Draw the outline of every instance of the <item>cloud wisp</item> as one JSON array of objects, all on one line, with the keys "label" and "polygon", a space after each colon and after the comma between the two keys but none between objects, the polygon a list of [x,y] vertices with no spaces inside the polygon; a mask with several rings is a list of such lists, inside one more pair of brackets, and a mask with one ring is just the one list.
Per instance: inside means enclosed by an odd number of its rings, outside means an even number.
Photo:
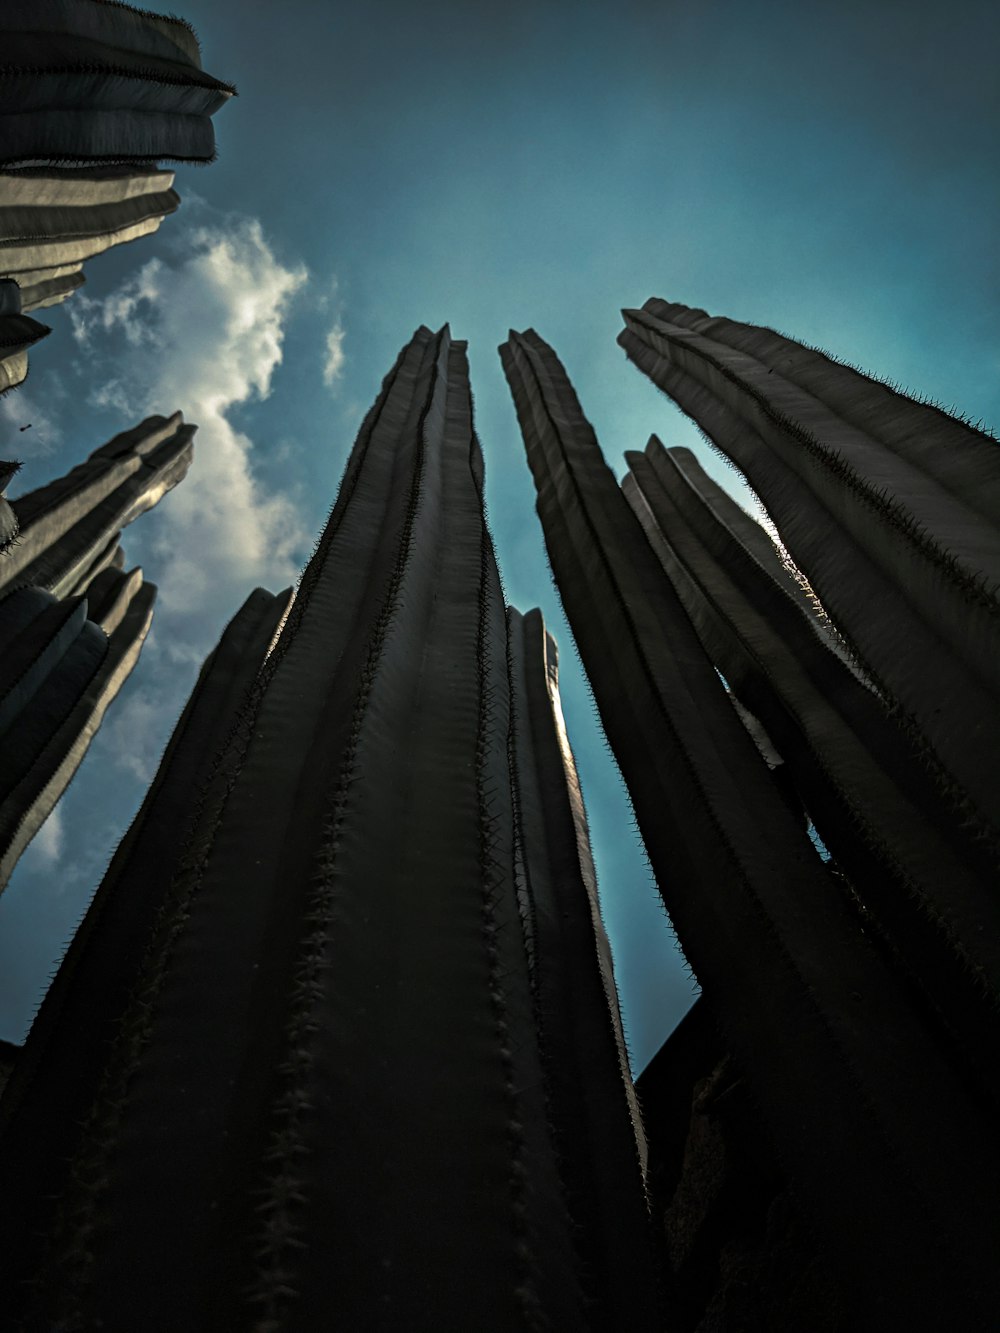
[{"label": "cloud wisp", "polygon": [[184,248],[150,260],[105,298],[78,297],[70,311],[75,339],[88,360],[116,367],[88,396],[91,404],[120,413],[123,428],[152,413],[168,414],[179,408],[198,426],[193,467],[184,482],[124,536],[128,563],[141,562],[160,588],[153,628],[137,673],[110,714],[96,742],[123,774],[143,783],[151,777],[173,720],[191,686],[197,667],[246,596],[258,583],[275,589],[294,581],[309,541],[290,494],[266,483],[268,456],[234,420],[240,408],[269,397],[282,354],[290,313],[308,278],[304,266],[287,266],[276,257],[256,219],[231,217],[193,228],[184,237]]},{"label": "cloud wisp", "polygon": [[323,381],[329,388],[336,388],[342,376],[345,363],[344,341],[345,331],[339,320],[328,333],[326,339],[326,354],[323,370]]},{"label": "cloud wisp", "polygon": [[158,514],[156,551],[162,606],[191,611],[210,599],[215,605],[223,588],[235,591],[264,579],[293,579],[298,569],[292,553],[305,541],[289,498],[262,485],[256,474],[253,441],[229,419],[233,408],[270,395],[273,374],[281,362],[284,332],[290,304],[307,279],[304,267],[287,268],[274,256],[256,219],[238,219],[221,226],[202,226],[188,234],[186,252],[173,263],[153,258],[105,300],[79,299],[72,313],[77,342],[104,355],[114,347],[118,372],[91,395],[95,405],[116,407],[130,420],[155,412],[166,414],[178,408],[199,425],[192,471]]}]

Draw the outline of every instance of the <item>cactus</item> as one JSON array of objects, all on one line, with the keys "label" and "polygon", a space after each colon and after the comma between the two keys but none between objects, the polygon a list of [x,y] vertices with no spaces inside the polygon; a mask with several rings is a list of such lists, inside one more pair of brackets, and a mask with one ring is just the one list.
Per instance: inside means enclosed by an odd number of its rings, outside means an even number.
[{"label": "cactus", "polygon": [[524,437],[552,568],[613,750],[630,790],[638,822],[675,929],[747,1080],[783,1170],[819,1233],[842,1283],[856,1328],[988,1326],[998,1298],[994,1259],[998,1236],[991,1196],[997,1165],[995,1125],[940,1042],[892,961],[877,949],[778,793],[608,466],[556,355],[535,333],[513,334],[500,350]]},{"label": "cactus", "polygon": [[[25,379],[28,373],[28,352],[31,346],[49,334],[51,329],[22,312],[21,293],[17,283],[10,279],[0,278],[0,395],[15,387]],[[5,485],[10,479],[9,471],[3,478]]]},{"label": "cactus", "polygon": [[[25,1273],[26,1257],[51,1223],[51,1209],[79,1136],[78,1114],[92,1103],[99,1089],[107,1050],[115,1041],[121,1011],[126,1007],[148,937],[169,900],[169,886],[178,866],[178,852],[190,838],[197,813],[204,813],[207,801],[198,798],[214,774],[214,761],[233,730],[235,720],[291,596],[290,590],[276,597],[258,588],[241,608],[204,665],[145,800],[119,848],[43,1002],[0,1109],[0,1154],[6,1187],[17,1193],[27,1210],[20,1225],[4,1232],[10,1271]],[[17,592],[0,604],[0,613],[26,595]]]},{"label": "cactus", "polygon": [[120,530],[154,504],[186,474],[192,458],[194,426],[183,426],[180,412],[169,418],[153,417],[114,438],[66,475],[20,498],[10,509],[17,540],[0,558],[0,630],[0,681],[6,681],[0,715],[7,717],[0,771],[0,890],[5,886],[17,860],[75,773],[108,707],[135,665],[151,621],[156,586],[143,583],[140,569],[125,573]]},{"label": "cactus", "polygon": [[537,609],[524,615],[507,609],[512,705],[511,747],[529,949],[551,1114],[562,1138],[567,1192],[573,1216],[579,1219],[584,1268],[596,1328],[641,1327],[648,1321],[652,1282],[648,1220],[643,1194],[646,1152],[641,1117],[630,1075],[609,944],[602,921],[581,789],[564,724],[558,690],[558,651]]},{"label": "cactus", "polygon": [[0,562],[0,589],[23,585],[39,586],[61,596],[86,586],[87,581],[115,557],[120,529],[154,505],[187,474],[193,455],[192,439],[197,427],[183,424],[179,411],[168,418],[153,416],[103,445],[63,477],[18,498],[13,504],[21,526],[18,545]]},{"label": "cactus", "polygon": [[139,569],[128,575],[113,574],[114,583],[90,612],[86,598],[57,599],[38,588],[19,588],[0,601],[0,732],[3,744],[0,759],[0,890],[5,886],[18,858],[53,808],[81,762],[107,708],[134,667],[151,622],[156,590],[153,584],[143,584]]},{"label": "cactus", "polygon": [[822,839],[920,985],[945,1018],[968,1058],[1000,1096],[993,1058],[1000,995],[1000,915],[994,891],[997,869],[944,808],[905,735],[893,724],[878,696],[852,673],[779,559],[766,534],[712,485],[688,449],[667,449],[653,436],[645,454],[630,453],[623,490],[709,655],[743,705],[759,718],[788,766]]},{"label": "cactus", "polygon": [[4,6],[0,76],[0,166],[29,161],[146,162],[163,158],[208,162],[216,155],[211,117],[236,90],[202,71],[198,43],[190,26],[181,20],[154,14],[106,0],[79,0],[71,6],[56,0],[12,0]]},{"label": "cactus", "polygon": [[[617,1327],[619,1303],[635,1313],[629,1327],[657,1327],[649,1265],[635,1254],[621,1277],[607,1264],[585,1273],[583,1257],[612,1246],[614,1224],[602,1210],[621,1202],[625,1232],[638,1244],[646,1211],[619,1050],[601,978],[579,800],[565,791],[569,751],[553,740],[553,685],[539,695],[543,664],[508,646],[504,604],[482,503],[482,457],[473,430],[464,345],[421,328],[401,354],[362,428],[330,519],[276,640],[240,705],[205,711],[193,700],[136,827],[128,836],[31,1033],[6,1100],[0,1171],[9,1205],[2,1224],[20,1281],[18,1315],[26,1327],[133,1329],[138,1309],[148,1330],[404,1327],[555,1330]],[[581,1063],[583,1034],[566,1029],[566,1006],[551,984],[561,969],[584,996],[594,1092],[568,1105],[561,1069],[564,1043]],[[586,943],[593,973],[547,956],[552,930],[537,918],[573,881],[579,900],[570,930]],[[542,848],[531,790],[557,806],[560,831]],[[39,1111],[59,1092],[55,1152]],[[226,717],[225,736],[196,737],[200,719]],[[529,697],[511,730],[511,677]],[[604,1147],[624,1163],[622,1180],[608,1179]],[[31,1210],[32,1226],[14,1225],[14,1194]],[[170,773],[184,755],[192,765],[182,783]],[[75,1051],[93,1010],[99,1025]],[[545,775],[535,774],[533,753],[545,753]]]},{"label": "cactus", "polygon": [[996,674],[1000,654],[1000,542],[996,501],[1000,456],[992,439],[930,406],[922,405],[832,360],[766,330],[710,319],[701,312],[651,299],[641,311],[625,311],[626,327],[618,340],[629,357],[696,419],[711,439],[746,475],[776,524],[784,544],[936,773],[940,795],[962,811],[984,838],[1000,838],[1000,683]]},{"label": "cactus", "polygon": [[96,254],[155,231],[164,217],[176,211],[180,198],[172,188],[174,173],[148,168],[144,170],[110,167],[87,167],[10,172],[0,175],[0,276],[15,280],[21,290],[21,313],[60,302],[83,282],[82,265]]}]

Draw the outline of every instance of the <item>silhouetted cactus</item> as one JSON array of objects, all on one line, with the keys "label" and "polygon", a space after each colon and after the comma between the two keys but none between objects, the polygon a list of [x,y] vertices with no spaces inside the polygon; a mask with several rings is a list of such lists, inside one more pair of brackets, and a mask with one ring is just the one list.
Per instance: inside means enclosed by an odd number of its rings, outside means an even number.
[{"label": "silhouetted cactus", "polygon": [[[643,1241],[644,1200],[626,1076],[605,991],[579,795],[566,793],[569,751],[554,735],[554,682],[516,639],[509,660],[505,609],[481,500],[482,462],[472,423],[464,345],[422,328],[402,353],[361,429],[333,512],[277,639],[240,708],[191,705],[135,831],[129,835],[30,1036],[6,1100],[0,1163],[10,1272],[37,1285],[14,1296],[26,1328],[85,1327],[162,1330],[383,1328],[597,1329],[656,1327],[654,1291]],[[215,732],[191,750],[200,722],[233,723],[205,778],[204,756],[220,744]],[[583,1027],[572,1031],[556,976],[575,989]],[[194,814],[170,768],[190,754]],[[562,1060],[572,1060],[589,1086],[568,1099]],[[537,800],[554,805],[553,833],[539,846]],[[99,1024],[78,1059],[75,1032],[94,1008]],[[577,903],[563,923],[546,916],[575,887]],[[592,962],[561,958],[566,931]],[[53,1130],[37,1112],[61,1092]],[[145,868],[161,856],[169,868],[151,883]],[[111,988],[102,996],[105,962],[116,957]],[[13,1227],[20,1198],[33,1225]],[[260,637],[242,661],[260,663]]]},{"label": "silhouetted cactus", "polygon": [[941,792],[995,839],[1000,838],[1000,606],[996,597],[1000,579],[1000,454],[993,439],[931,406],[919,404],[843,365],[767,330],[707,317],[704,312],[653,299],[640,311],[625,311],[626,328],[618,339],[629,357],[695,418],[714,443],[743,470],[777,526],[784,544],[807,577],[831,617],[936,768]]},{"label": "silhouetted cactus", "polygon": [[120,530],[156,503],[186,475],[192,461],[195,426],[183,424],[179,411],[168,418],[154,415],[100,447],[67,474],[14,500],[13,505],[21,526],[18,544],[0,563],[0,589],[23,585],[40,586],[60,596],[83,590],[88,580],[115,558]]},{"label": "silhouetted cactus", "polygon": [[511,751],[519,834],[518,846],[526,905],[526,932],[551,1113],[565,1165],[564,1174],[571,1212],[578,1219],[584,1279],[594,1310],[595,1328],[644,1326],[649,1317],[650,1241],[644,1194],[645,1140],[629,1069],[609,943],[603,927],[582,794],[563,719],[558,690],[558,651],[537,610],[524,614],[507,609],[513,713]]},{"label": "silhouetted cactus", "polygon": [[76,0],[72,5],[53,0],[6,0],[0,24],[0,165],[31,161],[146,162],[162,158],[207,161],[216,155],[211,117],[236,90],[202,71],[199,47],[191,26],[181,19],[153,14],[110,0]]},{"label": "silhouetted cactus", "polygon": [[108,706],[135,665],[150,624],[156,591],[136,570],[127,576],[114,574],[90,612],[86,598],[70,598],[60,601],[39,588],[19,588],[0,601],[0,890],[6,883],[21,853],[47,817],[82,760]]},{"label": "silhouetted cactus", "polygon": [[995,1120],[974,1097],[913,999],[909,986],[866,933],[769,778],[688,618],[607,466],[563,369],[551,349],[532,332],[512,335],[501,351],[525,440],[552,568],[612,746],[631,792],[637,819],[677,934],[754,1096],[785,1174],[817,1227],[851,1308],[852,1328],[988,1326],[998,1303],[995,1248],[1000,1237],[992,1200],[998,1162]]},{"label": "silhouetted cactus", "polygon": [[790,577],[766,534],[707,478],[688,449],[667,449],[653,436],[645,454],[630,453],[623,489],[713,662],[746,708],[759,718],[787,764],[823,840],[916,979],[945,1017],[970,1058],[1000,1094],[993,1058],[1000,996],[1000,908],[995,891],[997,869],[943,806],[914,749],[890,719],[879,697],[848,668]]}]

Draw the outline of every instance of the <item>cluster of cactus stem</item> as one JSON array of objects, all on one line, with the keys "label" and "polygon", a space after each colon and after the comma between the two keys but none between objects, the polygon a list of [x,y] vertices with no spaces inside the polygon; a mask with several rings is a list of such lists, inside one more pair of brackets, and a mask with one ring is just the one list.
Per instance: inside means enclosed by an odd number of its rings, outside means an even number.
[{"label": "cluster of cactus stem", "polygon": [[122,529],[155,504],[187,474],[193,457],[194,425],[184,423],[180,411],[169,417],[153,416],[114,437],[62,477],[19,497],[14,503],[19,525],[17,544],[0,559],[0,592],[22,585],[38,586],[61,597],[81,593],[102,569],[123,565],[119,544]]},{"label": "cluster of cactus stem", "polygon": [[80,764],[108,708],[135,665],[151,623],[156,591],[137,568],[125,572],[125,557],[119,543],[122,528],[155,503],[186,474],[192,459],[194,426],[184,424],[178,412],[169,418],[153,417],[109,441],[68,474],[13,501],[7,526],[12,540],[0,558],[0,890],[6,885],[19,857],[51,811]]},{"label": "cluster of cactus stem", "polygon": [[654,299],[639,310],[627,310],[619,341],[629,357],[695,419],[714,444],[746,475],[780,533],[784,544],[931,770],[939,793],[986,842],[1000,839],[1000,603],[1000,455],[992,438],[930,406],[919,404],[841,364],[774,333]]},{"label": "cluster of cactus stem", "polygon": [[330,519],[294,598],[255,592],[206,664],[151,789],[47,995],[3,1101],[0,1170],[6,1200],[3,1241],[16,1320],[25,1328],[134,1329],[137,1310],[148,1330],[402,1327],[555,1330],[659,1327],[658,1294],[644,1182],[645,1149],[629,1073],[576,769],[560,714],[556,652],[539,615],[506,608],[482,503],[482,455],[473,428],[465,345],[421,328],[402,351],[361,429]]},{"label": "cluster of cactus stem", "polygon": [[[997,1306],[1000,1081],[993,1066],[1000,1006],[996,679],[1000,558],[995,444],[967,425],[779,335],[655,300],[626,315],[622,347],[748,476],[794,564],[686,451],[651,439],[618,486],[556,353],[533,332],[513,333],[499,351],[520,422],[552,570],[671,921],[705,997],[655,1077],[672,1109],[669,1131],[643,1124],[629,1069],[577,770],[559,704],[557,651],[540,614],[506,607],[487,521],[464,343],[422,327],[401,351],[359,433],[329,519],[295,593],[253,592],[208,657],[151,787],[53,981],[0,1104],[0,1244],[9,1272],[7,1313],[19,1330],[161,1330],[383,1328],[530,1330],[696,1327],[691,1281],[658,1261],[647,1166],[682,1199],[685,1099],[698,1070],[720,1099],[739,1086],[777,1178],[794,1198],[851,1330],[991,1328]],[[0,874],[47,812],[142,643],[153,595],[139,573],[123,574],[119,531],[185,475],[193,431],[175,414],[126,431],[60,480],[16,501],[0,575]]]},{"label": "cluster of cactus stem", "polygon": [[[837,630],[809,601],[765,534],[703,475],[690,454],[652,442],[646,454],[633,454],[622,493],[554,351],[532,332],[512,334],[500,351],[522,429],[552,570],[672,923],[752,1096],[779,1162],[841,1280],[852,1328],[987,1326],[998,1296],[995,1274],[998,1085],[990,1056],[996,1040],[997,952],[995,865],[986,829],[997,791],[958,789],[957,750],[995,728],[997,716],[972,713],[996,666],[989,648],[991,530],[978,489],[995,474],[996,458],[960,424],[902,398],[879,385],[772,335],[651,301],[643,312],[626,312],[625,349],[744,469]],[[931,663],[903,644],[915,624],[939,646]],[[825,865],[807,837],[808,813],[837,860]],[[907,583],[906,606],[897,589],[871,618],[891,574]],[[921,719],[937,708],[950,716],[918,735]],[[863,445],[862,426],[877,434],[881,453]],[[908,479],[893,496],[893,458]],[[871,677],[849,662],[839,633]],[[772,774],[760,748],[785,762]]]}]

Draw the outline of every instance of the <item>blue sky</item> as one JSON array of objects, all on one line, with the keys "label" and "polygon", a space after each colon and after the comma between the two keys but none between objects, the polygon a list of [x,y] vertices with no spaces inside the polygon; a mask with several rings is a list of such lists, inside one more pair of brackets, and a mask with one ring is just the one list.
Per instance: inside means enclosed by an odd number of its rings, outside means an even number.
[{"label": "blue sky", "polygon": [[206,650],[254,582],[276,589],[292,582],[324,520],[358,424],[400,346],[421,322],[469,340],[477,425],[485,449],[489,511],[509,599],[523,609],[540,603],[561,644],[566,717],[579,758],[634,1062],[641,1067],[683,1013],[692,995],[597,726],[547,568],[528,470],[495,348],[510,327],[534,326],[560,353],[613,467],[654,430],[669,444],[686,443],[749,506],[754,498],[615,346],[620,308],[657,295],[777,328],[993,424],[1000,422],[998,300],[998,16],[995,4],[841,3],[830,7],[761,3],[510,3],[489,13],[462,0],[427,5],[291,0],[278,10],[237,0],[188,0],[179,7],[199,31],[206,69],[237,84],[241,95],[215,118],[220,160],[208,168],[178,168],[182,207],[155,235],[89,263],[84,291],[43,316],[55,332],[34,351],[28,384],[0,402],[0,454],[24,457],[23,487],[40,484],[145,412],[178,408],[201,423],[193,472],[178,490],[127,534],[126,551],[162,589],[152,640],[58,812],[25,856],[0,904],[0,1035],[19,1040],[42,988],[138,801]]}]

